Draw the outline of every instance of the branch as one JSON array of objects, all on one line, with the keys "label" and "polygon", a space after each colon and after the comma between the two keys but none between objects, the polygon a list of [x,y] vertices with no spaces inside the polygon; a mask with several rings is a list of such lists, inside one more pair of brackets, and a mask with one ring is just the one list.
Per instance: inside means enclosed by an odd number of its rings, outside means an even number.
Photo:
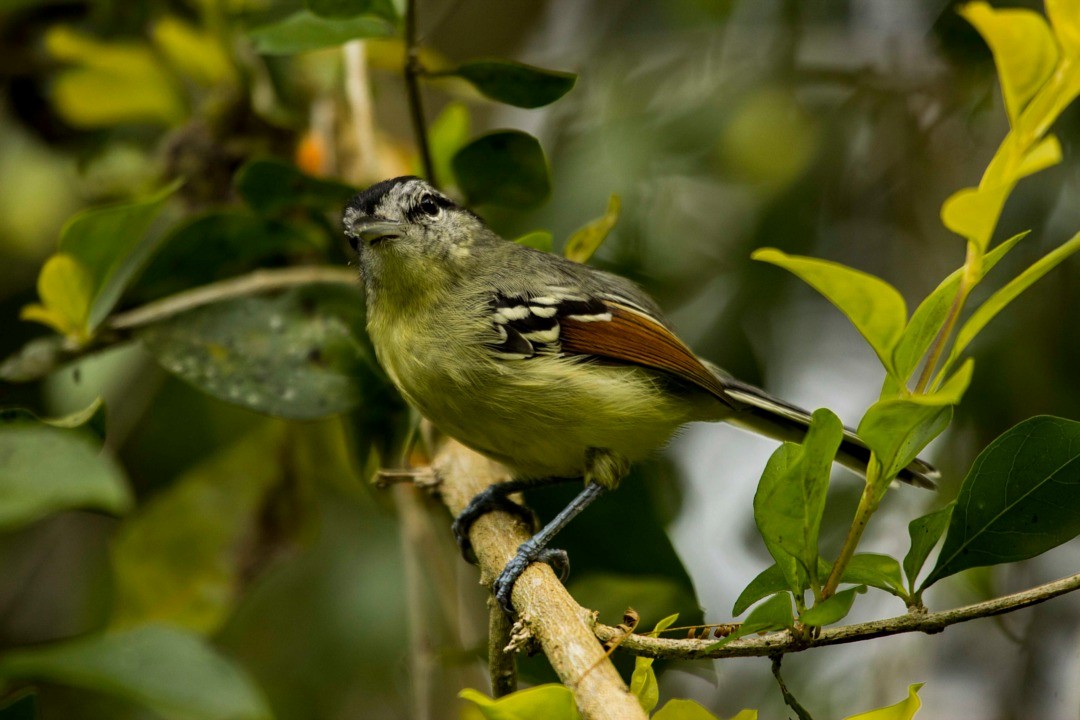
[{"label": "branch", "polygon": [[423,74],[424,70],[420,61],[416,29],[416,0],[407,0],[405,11],[405,21],[404,39],[406,50],[404,73],[408,103],[414,133],[427,181],[434,186],[438,185],[428,141],[422,98],[419,83],[419,76]]},{"label": "branch", "polygon": [[764,656],[797,652],[816,647],[848,643],[910,632],[936,633],[953,624],[1007,613],[1038,604],[1058,596],[1080,589],[1080,573],[1020,592],[951,610],[931,613],[912,613],[883,620],[824,629],[817,638],[796,639],[787,631],[739,639],[713,650],[708,649],[717,641],[654,638],[635,634],[624,638],[625,633],[618,628],[597,624],[594,629],[597,637],[604,642],[620,641],[620,646],[634,654],[647,657],[689,659]]},{"label": "branch", "polygon": [[[584,720],[645,720],[646,716],[637,700],[629,691],[592,632],[593,615],[575,602],[558,580],[550,567],[544,564],[532,564],[515,584],[512,597],[522,627],[536,639],[562,682],[573,691]],[[435,457],[433,466],[442,481],[439,488],[444,502],[453,514],[461,512],[473,497],[492,483],[510,479],[506,469],[453,441],[447,441]],[[489,585],[515,553],[518,546],[529,538],[529,531],[520,520],[505,512],[496,511],[483,516],[471,527],[470,538],[479,561],[482,583]]]}]

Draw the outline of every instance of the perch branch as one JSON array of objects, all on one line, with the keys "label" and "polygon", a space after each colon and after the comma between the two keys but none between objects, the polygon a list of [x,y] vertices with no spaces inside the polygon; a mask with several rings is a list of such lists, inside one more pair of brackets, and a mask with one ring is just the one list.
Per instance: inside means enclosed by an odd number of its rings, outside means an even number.
[{"label": "perch branch", "polygon": [[621,640],[620,646],[634,654],[647,657],[688,659],[766,656],[797,652],[816,647],[841,644],[911,632],[936,633],[953,624],[1007,613],[1038,604],[1058,596],[1080,589],[1080,573],[1023,591],[947,611],[924,613],[913,612],[906,615],[875,621],[823,629],[818,637],[806,639],[795,638],[787,631],[737,639],[721,647],[709,650],[717,641],[658,638],[635,634],[624,638],[625,633],[620,628],[597,624],[594,629],[598,638],[605,642]]},{"label": "perch branch", "polygon": [[[584,720],[644,720],[646,716],[637,700],[629,691],[592,632],[593,615],[574,601],[546,564],[532,564],[514,586],[512,601],[519,614],[519,624],[538,642],[561,681],[573,691]],[[447,441],[437,454],[433,466],[442,481],[440,488],[443,500],[453,514],[460,513],[474,496],[492,483],[510,479],[504,468],[452,441]],[[518,546],[529,538],[529,531],[520,520],[507,513],[496,511],[483,516],[471,527],[470,538],[479,562],[482,582],[489,585],[515,553]]]}]

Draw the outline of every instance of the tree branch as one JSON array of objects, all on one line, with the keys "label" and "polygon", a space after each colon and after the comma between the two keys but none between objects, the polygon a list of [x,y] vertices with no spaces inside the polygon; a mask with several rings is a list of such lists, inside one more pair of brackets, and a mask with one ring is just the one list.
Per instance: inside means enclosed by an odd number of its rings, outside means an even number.
[{"label": "tree branch", "polygon": [[[573,691],[584,720],[645,720],[646,716],[637,700],[629,691],[592,632],[593,615],[574,601],[546,564],[532,564],[514,586],[512,599],[519,616],[519,625],[536,639],[562,682]],[[506,469],[451,440],[446,442],[436,456],[433,465],[441,480],[440,491],[444,502],[453,514],[461,512],[472,498],[490,484],[510,479]],[[483,516],[471,527],[470,538],[479,561],[482,583],[489,585],[515,553],[518,545],[529,538],[529,531],[520,520],[507,513],[496,511]]]},{"label": "tree branch", "polygon": [[408,102],[415,138],[427,181],[432,185],[438,187],[438,180],[435,175],[434,166],[428,142],[426,125],[421,92],[419,85],[419,77],[423,74],[424,70],[419,57],[420,49],[417,43],[416,14],[416,0],[406,0],[404,40],[406,48],[404,75]]},{"label": "tree branch", "polygon": [[910,632],[936,633],[953,624],[1007,613],[1038,604],[1058,596],[1080,589],[1080,573],[1017,593],[946,611],[929,613],[912,613],[882,620],[824,629],[817,638],[796,639],[787,631],[739,639],[710,651],[717,641],[655,638],[636,634],[624,638],[624,630],[598,623],[594,629],[597,637],[604,642],[620,641],[620,646],[634,654],[647,657],[689,659],[764,656],[797,652],[816,647],[848,643]]}]

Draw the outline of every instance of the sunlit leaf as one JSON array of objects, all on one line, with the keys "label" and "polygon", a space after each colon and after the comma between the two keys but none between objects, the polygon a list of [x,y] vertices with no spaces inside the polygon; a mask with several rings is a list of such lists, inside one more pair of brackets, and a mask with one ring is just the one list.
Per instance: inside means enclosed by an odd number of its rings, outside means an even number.
[{"label": "sunlit leaf", "polygon": [[173,16],[166,16],[154,24],[151,33],[154,43],[177,72],[203,85],[212,86],[225,82],[230,82],[236,79],[231,59],[218,39],[213,33],[196,27]]},{"label": "sunlit leaf", "polygon": [[961,486],[943,546],[935,566],[921,586],[925,588],[942,578],[968,568],[1029,559],[1080,535],[1080,422],[1049,416],[1038,416],[1020,423],[997,438],[979,455]]},{"label": "sunlit leaf", "polygon": [[338,209],[357,192],[356,188],[339,182],[312,177],[303,173],[293,164],[273,159],[256,159],[248,162],[236,172],[233,183],[238,193],[255,211],[266,214],[273,214],[292,207],[310,207],[318,209]]},{"label": "sunlit leaf", "polygon": [[885,591],[902,598],[908,596],[901,575],[900,563],[893,557],[886,555],[870,553],[857,553],[850,560],[845,568],[841,578],[841,582],[874,587]]},{"label": "sunlit leaf", "polygon": [[1058,164],[1062,159],[1062,150],[1059,139],[1052,134],[1045,137],[1026,154],[1017,171],[1017,179],[1022,178]]},{"label": "sunlit leaf", "polygon": [[281,55],[292,54],[340,45],[350,40],[388,37],[394,33],[394,26],[384,19],[371,15],[365,15],[344,19],[324,18],[303,9],[278,22],[251,30],[248,34],[257,52],[270,55]]},{"label": "sunlit leaf", "polygon": [[960,14],[977,29],[990,48],[997,66],[1007,113],[1014,127],[1021,111],[1052,73],[1057,62],[1058,50],[1050,29],[1041,15],[1028,9],[995,9],[984,1],[967,3],[959,9]]},{"label": "sunlit leaf", "polygon": [[755,607],[749,614],[736,631],[710,646],[709,650],[720,648],[734,640],[748,635],[781,630],[793,627],[794,623],[791,595],[785,592],[774,595]]},{"label": "sunlit leaf", "polygon": [[459,693],[459,697],[475,706],[486,720],[581,720],[570,688],[557,684],[545,684],[511,693],[498,699],[492,699],[477,690],[466,688]]},{"label": "sunlit leaf", "polygon": [[814,627],[820,627],[838,622],[848,614],[857,594],[862,594],[866,592],[866,585],[860,585],[853,588],[838,592],[801,613],[799,619],[803,624]]},{"label": "sunlit leaf", "polygon": [[812,286],[846,315],[875,351],[886,368],[892,369],[892,350],[898,341],[907,321],[906,305],[900,293],[892,286],[879,278],[837,263],[813,258],[788,255],[776,249],[764,248],[753,252],[753,259],[770,263],[787,269]]},{"label": "sunlit leaf", "polygon": [[909,686],[907,698],[894,705],[854,715],[848,717],[844,720],[911,720],[922,705],[917,693],[925,683],[917,683]]},{"label": "sunlit leaf", "polygon": [[945,227],[972,242],[983,252],[987,248],[1005,202],[1012,188],[1012,183],[985,188],[965,188],[958,191],[945,200],[941,210],[941,219]]},{"label": "sunlit leaf", "polygon": [[377,381],[362,325],[363,298],[359,287],[324,284],[303,287],[272,297],[245,297],[198,308],[144,328],[137,334],[162,366],[201,390],[228,402],[271,415],[299,419],[313,419],[346,411],[361,402],[365,384]]},{"label": "sunlit leaf", "polygon": [[536,108],[556,101],[572,89],[578,77],[572,73],[548,70],[513,61],[496,59],[485,59],[466,62],[455,69],[444,73],[460,76],[468,81],[487,97],[506,104],[524,108]]},{"label": "sunlit leaf", "polygon": [[71,65],[56,76],[52,89],[52,98],[57,109],[67,122],[80,127],[100,127],[123,123],[149,123],[173,125],[182,121],[188,113],[180,88],[148,46],[137,43],[104,42],[83,35],[66,26],[55,26],[45,34],[45,48],[52,58]]},{"label": "sunlit leaf", "polygon": [[1060,46],[1066,55],[1080,55],[1080,0],[1044,0],[1045,10]]},{"label": "sunlit leaf", "polygon": [[514,242],[534,249],[546,252],[551,252],[553,248],[553,236],[551,232],[542,230],[537,230],[514,239]]},{"label": "sunlit leaf", "polygon": [[[655,672],[652,667],[655,659],[640,656],[635,659],[635,667],[631,677],[630,688],[631,693],[636,697],[646,713],[652,712],[659,700],[659,690]],[[657,634],[669,627],[677,620],[679,614],[672,614],[663,619],[654,626],[652,634]]]},{"label": "sunlit leaf", "polygon": [[752,89],[733,102],[726,111],[727,120],[720,135],[719,150],[728,170],[742,180],[758,184],[767,189],[778,189],[788,185],[800,177],[813,161],[821,146],[822,134],[814,116],[806,111],[793,89],[785,85],[763,85]]},{"label": "sunlit leaf", "polygon": [[613,193],[609,199],[607,208],[604,215],[599,218],[588,223],[573,233],[568,240],[564,249],[564,256],[568,259],[582,264],[587,263],[612,230],[618,221],[621,208],[621,200],[619,196]]},{"label": "sunlit leaf", "polygon": [[262,694],[242,670],[198,636],[176,629],[157,626],[146,626],[129,631],[91,636],[55,644],[7,652],[0,661],[0,678],[44,682],[75,687],[121,698],[139,704],[166,718],[210,720],[270,720],[271,713]]},{"label": "sunlit leaf", "polygon": [[89,338],[86,328],[94,291],[94,281],[85,267],[68,253],[57,253],[47,260],[39,274],[37,281],[37,288],[41,303],[24,307],[20,314],[21,319],[44,323],[60,333],[82,342]]},{"label": "sunlit leaf", "polygon": [[903,568],[910,588],[914,588],[918,575],[931,551],[940,539],[948,526],[955,506],[953,501],[938,510],[910,521],[908,528],[911,546],[903,561]]},{"label": "sunlit leaf", "polygon": [[468,108],[463,103],[453,102],[447,105],[431,124],[428,130],[429,144],[435,174],[441,184],[457,184],[453,174],[452,161],[455,154],[467,143],[471,124]]},{"label": "sunlit leaf", "polygon": [[471,204],[493,204],[522,209],[534,207],[545,201],[550,193],[550,182],[547,161],[538,141],[526,133],[513,130],[491,132],[476,139],[460,150],[453,158],[452,166],[460,188],[465,192]]},{"label": "sunlit leaf", "polygon": [[[719,719],[694,700],[676,698],[670,700],[652,716],[652,720],[717,720]],[[735,720],[756,720],[757,714],[753,711],[742,711]],[[743,715],[748,712],[753,714]]]},{"label": "sunlit leaf", "polygon": [[[894,350],[893,354],[897,377],[906,383],[942,328],[959,287],[964,268],[960,268],[949,275],[920,304],[912,316]],[[1031,232],[1025,230],[1002,242],[983,257],[981,279],[1021,240]]]},{"label": "sunlit leaf", "polygon": [[389,0],[305,0],[305,4],[312,13],[321,17],[336,19],[351,18],[361,15],[369,14],[378,16],[390,21],[396,20],[396,15],[393,2]]},{"label": "sunlit leaf", "polygon": [[956,361],[967,346],[994,317],[1025,290],[1063,261],[1080,249],[1080,232],[1065,243],[1047,254],[1031,265],[1018,276],[988,298],[959,329],[948,361],[943,367],[943,373]]},{"label": "sunlit leaf", "polygon": [[951,419],[953,406],[959,403],[970,382],[973,371],[973,360],[969,359],[938,392],[879,400],[867,410],[858,427],[858,435],[875,454],[881,465],[883,480],[893,478],[913,461],[928,443],[944,431]]},{"label": "sunlit leaf", "polygon": [[811,424],[802,444],[786,442],[772,454],[761,477],[754,499],[754,513],[755,521],[768,550],[782,570],[792,592],[798,593],[803,590],[803,578],[818,571],[818,537],[832,463],[843,436],[843,426],[839,419],[828,409],[818,409],[813,415]]},{"label": "sunlit leaf", "polygon": [[0,530],[7,531],[17,528],[56,512],[77,508],[91,508],[120,515],[130,509],[132,500],[123,472],[114,460],[102,450],[91,433],[28,422],[0,424]]}]

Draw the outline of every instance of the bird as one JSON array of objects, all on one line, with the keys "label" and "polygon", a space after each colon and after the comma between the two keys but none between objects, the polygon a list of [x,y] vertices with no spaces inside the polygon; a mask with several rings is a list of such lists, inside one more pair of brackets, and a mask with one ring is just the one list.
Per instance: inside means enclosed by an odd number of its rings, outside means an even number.
[{"label": "bird", "polygon": [[[343,230],[354,252],[365,289],[367,330],[379,362],[403,398],[442,432],[510,469],[513,479],[493,485],[475,497],[455,520],[452,530],[469,558],[468,529],[477,518],[495,508],[524,511],[507,497],[529,486],[583,480],[584,488],[559,514],[521,546],[491,586],[495,597],[508,615],[513,613],[511,594],[516,580],[532,562],[548,562],[565,573],[568,564],[565,552],[548,546],[556,534],[591,502],[616,487],[632,465],[656,452],[685,424],[696,421],[723,421],[781,441],[802,441],[810,422],[810,413],[736,378],[696,355],[670,328],[656,302],[634,283],[620,276],[501,238],[477,215],[419,177],[403,176],[376,183],[354,196],[343,210]],[[846,429],[836,461],[864,474],[871,453],[853,430]],[[899,480],[932,489],[938,471],[918,458],[900,472]]]}]

